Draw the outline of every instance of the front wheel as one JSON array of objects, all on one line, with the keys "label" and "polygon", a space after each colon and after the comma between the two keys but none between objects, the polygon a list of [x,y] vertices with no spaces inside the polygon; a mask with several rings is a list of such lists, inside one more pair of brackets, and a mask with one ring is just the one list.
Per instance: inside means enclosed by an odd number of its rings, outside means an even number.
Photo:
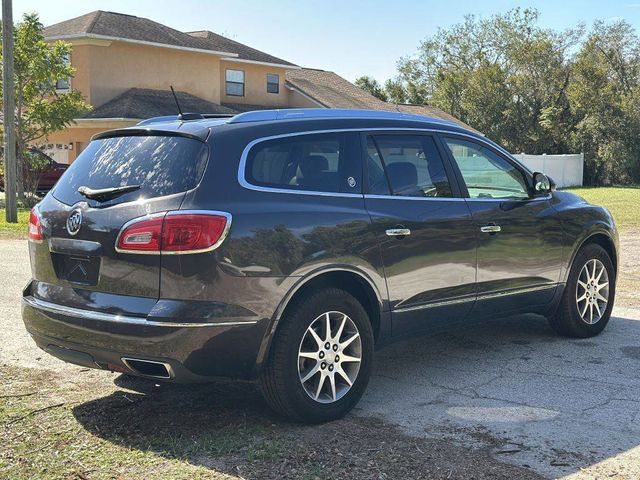
[{"label": "front wheel", "polygon": [[267,402],[274,410],[294,420],[312,423],[320,423],[342,417],[354,407],[364,392],[371,372],[373,349],[373,335],[370,321],[366,311],[356,298],[341,289],[328,288],[313,292],[298,300],[282,320],[273,343],[270,356],[261,377],[262,391]]},{"label": "front wheel", "polygon": [[597,244],[588,244],[577,253],[569,274],[561,302],[556,313],[549,320],[550,324],[555,331],[562,335],[580,338],[590,337],[599,334],[606,326],[609,320],[613,306],[615,293],[615,269],[607,251]]}]

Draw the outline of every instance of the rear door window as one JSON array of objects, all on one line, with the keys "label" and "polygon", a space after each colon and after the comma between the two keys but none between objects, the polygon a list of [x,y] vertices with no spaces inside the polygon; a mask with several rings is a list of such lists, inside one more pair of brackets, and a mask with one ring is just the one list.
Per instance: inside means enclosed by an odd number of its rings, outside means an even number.
[{"label": "rear door window", "polygon": [[367,157],[369,192],[375,194],[420,197],[452,197],[452,192],[443,161],[440,155],[433,137],[428,135],[413,135],[378,135],[369,137],[367,141]]},{"label": "rear door window", "polygon": [[249,152],[246,163],[245,178],[251,184],[270,188],[300,190],[318,192],[335,192],[360,193],[359,181],[360,175],[359,163],[353,153],[358,151],[348,140],[348,135],[341,133],[330,133],[328,134],[304,134],[267,140],[256,145]]},{"label": "rear door window", "polygon": [[208,148],[205,143],[191,138],[172,136],[121,136],[94,140],[87,147],[71,165],[56,185],[52,196],[69,205],[88,200],[77,191],[80,186],[86,186],[92,189],[99,189],[135,185],[140,185],[140,190],[120,196],[108,203],[120,203],[134,199],[158,197],[186,191],[197,186],[206,167],[208,156]]}]

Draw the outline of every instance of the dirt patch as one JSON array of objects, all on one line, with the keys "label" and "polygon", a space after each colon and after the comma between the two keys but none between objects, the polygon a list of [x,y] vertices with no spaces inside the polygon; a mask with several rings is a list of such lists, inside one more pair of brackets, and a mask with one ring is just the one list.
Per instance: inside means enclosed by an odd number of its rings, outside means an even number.
[{"label": "dirt patch", "polygon": [[620,231],[620,250],[619,273],[618,282],[616,288],[616,295],[615,304],[627,308],[640,308],[640,230],[628,228]]},{"label": "dirt patch", "polygon": [[419,439],[407,436],[394,427],[375,419],[348,418],[319,426],[305,426],[286,422],[269,411],[253,384],[227,382],[195,386],[157,385],[138,379],[79,369],[73,378],[46,370],[4,367],[0,371],[3,387],[0,399],[0,419],[3,441],[0,445],[0,477],[17,479],[46,478],[96,479],[101,478],[151,478],[155,472],[166,478],[346,478],[416,478],[535,479],[542,478],[528,470],[500,463],[492,458],[488,449],[465,449],[446,441]]}]

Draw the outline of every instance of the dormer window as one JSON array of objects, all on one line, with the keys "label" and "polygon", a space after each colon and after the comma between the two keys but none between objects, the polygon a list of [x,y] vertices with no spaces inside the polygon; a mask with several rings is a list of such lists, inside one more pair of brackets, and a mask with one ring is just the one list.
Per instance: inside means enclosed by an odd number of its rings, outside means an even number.
[{"label": "dormer window", "polygon": [[226,95],[233,96],[244,96],[245,79],[245,75],[244,71],[240,70],[233,70],[227,69],[225,73],[226,87]]},{"label": "dormer window", "polygon": [[279,92],[279,75],[275,74],[267,74],[267,92],[269,93],[278,94]]}]

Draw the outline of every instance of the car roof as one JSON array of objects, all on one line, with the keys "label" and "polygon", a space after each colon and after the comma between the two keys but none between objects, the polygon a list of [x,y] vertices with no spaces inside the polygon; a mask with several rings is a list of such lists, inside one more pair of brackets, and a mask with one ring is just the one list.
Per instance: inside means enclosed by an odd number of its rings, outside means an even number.
[{"label": "car roof", "polygon": [[463,132],[477,136],[474,132],[468,130],[454,123],[439,119],[407,113],[371,110],[339,109],[330,109],[315,108],[311,109],[280,109],[251,111],[224,118],[217,116],[210,118],[205,115],[191,114],[185,114],[186,120],[181,119],[181,115],[159,117],[147,119],[132,127],[108,131],[95,135],[93,139],[130,135],[166,134],[170,135],[192,137],[203,141],[206,140],[212,128],[220,128],[227,125],[232,126],[264,124],[269,123],[291,123],[301,121],[315,121],[348,120],[373,121],[378,124],[388,121],[393,123],[394,127],[405,123],[412,128],[418,127]]}]

